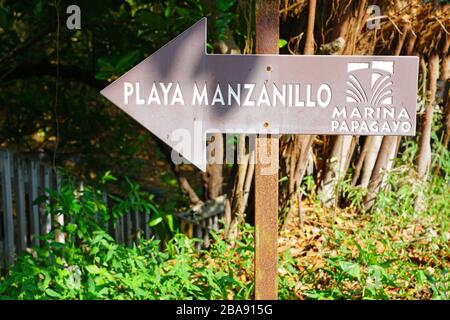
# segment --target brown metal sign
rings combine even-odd
[[[206,163],[205,148],[206,133],[218,132],[233,133],[359,135],[414,135],[416,124],[416,99],[418,71],[418,57],[368,56],[313,56],[279,55],[211,55],[206,53],[206,18],[204,18],[105,88],[101,93],[192,163],[204,171]],[[191,139],[179,139],[182,134],[189,134]]]

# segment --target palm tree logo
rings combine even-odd
[[[371,61],[373,62],[352,63],[348,63],[347,69],[349,76],[347,83],[346,97],[346,101],[350,103],[357,103],[371,105],[389,105],[393,104],[392,89],[393,82],[391,81],[393,72],[393,61]]]

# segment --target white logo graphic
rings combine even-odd
[[[352,63],[348,63],[347,70],[349,77],[347,84],[347,94],[346,101],[350,103],[357,103],[371,105],[390,105],[393,103],[392,92],[391,88],[393,83],[391,78],[393,73],[393,61],[371,61],[373,62]]]

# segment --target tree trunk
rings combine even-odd
[[[232,240],[236,239],[238,235],[238,226],[241,224],[245,217],[245,211],[247,207],[249,195],[253,179],[255,167],[255,148],[250,144],[248,153],[246,150],[246,135],[239,135],[238,149],[237,152],[238,169],[231,195],[230,206],[230,224],[226,232],[228,238]],[[251,139],[255,137],[250,137]]]
[[[307,157],[315,137],[314,135],[295,135],[292,144],[289,173],[288,202],[289,210],[282,227],[284,230],[292,218],[293,213],[294,199],[299,199],[296,195],[299,191],[300,184],[307,166]],[[314,29],[317,0],[310,0],[308,10],[308,19],[304,51],[304,55],[314,55]]]
[[[282,229],[286,229],[289,223],[293,217],[295,204],[297,203],[298,213],[301,214],[300,208],[301,204],[300,203],[301,197],[299,197],[300,191],[300,185],[306,171],[308,164],[308,156],[310,152],[313,142],[314,136],[306,135],[301,135],[294,138],[294,142],[299,144],[296,148],[297,152],[292,152],[291,157],[291,170],[289,184],[289,189],[288,200],[289,206],[288,213],[283,224]]]
[[[368,192],[363,201],[363,207],[366,211],[371,208],[375,202],[376,197],[381,188],[383,189],[386,179],[386,174],[394,167],[394,159],[397,155],[401,140],[401,136],[385,136],[381,138],[374,138],[377,143],[373,146],[379,150],[378,155],[376,155],[374,149],[370,162],[367,163],[368,167],[372,167],[371,175],[368,171],[361,181],[361,185],[364,187],[368,186]],[[407,39],[406,54],[411,55],[414,48],[414,45],[416,38],[410,30],[411,26],[408,22],[401,25],[401,32],[398,36],[398,40],[395,48],[393,52],[396,56],[400,55]],[[370,180],[368,180],[369,174],[370,176]],[[373,162],[375,158],[377,160]]]
[[[330,207],[336,204],[339,184],[345,176],[355,147],[357,137],[340,135],[334,137],[334,141],[332,150],[327,162],[325,175],[320,184],[319,196],[322,202],[326,207]]]
[[[207,159],[208,163],[206,167],[206,172],[202,176],[204,184],[205,194],[205,200],[214,199],[222,194],[223,172],[224,146],[224,142],[222,133],[216,133],[212,135],[213,142],[212,140],[208,145]]]
[[[433,117],[433,109],[435,101],[437,81],[439,74],[439,56],[434,53],[429,60],[429,89],[430,93],[429,97],[426,101],[426,105],[424,113],[422,117],[421,130],[420,135],[418,156],[417,159],[417,171],[420,179],[425,179],[430,169],[431,157],[431,133]]]
[[[370,209],[373,205],[377,196],[378,192],[384,183],[387,172],[391,169],[393,165],[393,161],[395,157],[398,146],[398,141],[399,141],[397,136],[384,136],[381,145],[374,168],[371,175],[370,180],[368,187],[368,191],[367,195],[363,198],[363,208],[366,210]]]
[[[246,135],[240,133],[237,148],[237,172],[234,179],[230,193],[226,201],[225,210],[225,233],[229,239],[233,240],[238,237],[239,226],[244,220],[250,191],[252,184],[254,173],[254,165],[252,147],[249,146],[250,152],[247,152],[246,143]],[[222,40],[215,43],[215,47],[223,54],[241,54],[240,50],[230,33],[226,38],[226,40]],[[219,187],[219,174],[216,172],[216,182],[208,186],[209,196],[217,194]],[[220,167],[210,168],[213,170],[222,172],[222,164]],[[223,146],[223,137],[221,134],[222,141]],[[220,185],[223,183],[220,180]]]
[[[325,167],[325,172],[322,180],[320,184],[318,193],[321,200],[325,206],[330,207],[337,202],[338,184],[344,178],[354,151],[358,137],[344,136],[339,135],[332,138],[332,149]],[[334,29],[339,30],[339,36],[345,40],[345,45],[339,54],[353,55],[355,51],[357,41],[357,37],[360,33],[367,16],[366,10],[367,6],[367,0],[363,0],[358,3],[347,2],[342,13],[343,21],[339,15],[337,18],[337,25]]]
[[[357,180],[359,177],[360,168],[362,167],[361,179],[359,185],[364,188],[367,188],[374,168],[381,145],[383,138],[382,136],[368,136],[366,139],[359,159],[352,182],[352,185],[356,185]]]
[[[450,56],[448,52],[450,44],[450,36],[447,34],[444,47],[442,51],[443,56],[442,57],[442,67],[441,80],[445,81],[447,88],[450,86]],[[445,129],[446,127],[445,134],[443,144],[443,148],[446,149],[450,139],[450,89],[447,93],[447,96],[444,96],[444,100],[445,122]]]

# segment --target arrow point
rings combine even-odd
[[[206,163],[203,162],[201,163],[194,164],[197,168],[203,172],[206,172]]]
[[[191,154],[183,154],[169,138],[175,129],[183,129],[195,131],[192,121],[193,115],[193,109],[185,108],[183,114],[175,113],[165,106],[153,104],[149,105],[138,103],[133,94],[140,89],[141,95],[147,89],[151,88],[155,81],[160,82],[172,82],[176,80],[182,82],[182,77],[188,78],[197,72],[198,65],[206,54],[206,36],[207,20],[205,16],[182,33],[120,77],[99,92],[112,102],[180,154],[187,160],[202,171],[206,172],[206,156],[204,146],[201,154],[196,150]],[[124,83],[126,82],[132,86],[139,84],[139,89],[132,87],[125,100]],[[183,70],[183,74],[179,75],[177,70]],[[198,143],[205,142],[198,139]]]

